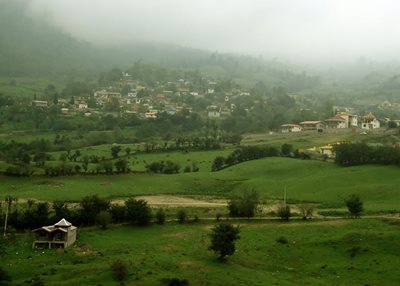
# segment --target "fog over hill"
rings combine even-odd
[[[117,1],[101,0],[30,0],[29,9],[33,14],[42,16],[71,34],[94,43],[112,46],[142,42],[155,43],[171,43],[186,47],[197,48],[213,51],[260,55],[294,63],[328,63],[353,61],[361,57],[365,57],[375,61],[384,61],[399,59],[400,38],[395,36],[400,32],[398,13],[400,9],[400,2],[393,0],[310,0],[306,1],[286,0],[232,0],[171,0],[167,1],[153,0],[121,0]]]
[[[359,81],[369,83],[370,79],[379,83],[400,72],[399,58],[400,38],[392,36],[400,32],[396,12],[400,5],[397,1],[356,0],[350,1],[334,0],[320,0],[298,1],[290,0],[268,1],[210,1],[178,0],[164,1],[150,0],[146,1],[70,0],[0,0],[0,74],[11,76],[21,75],[66,73],[71,75],[96,73],[117,66],[122,68],[128,67],[138,60],[182,68],[219,67],[229,70],[251,66],[253,70],[264,68],[271,70],[271,75],[276,70],[304,71],[334,81]]]

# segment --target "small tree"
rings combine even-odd
[[[304,204],[299,206],[299,209],[302,216],[302,219],[305,220],[308,218],[312,218],[314,209],[312,205],[308,204]]]
[[[182,224],[186,222],[187,218],[187,215],[185,211],[183,210],[179,210],[177,214],[177,217],[178,223]]]
[[[97,221],[99,225],[100,225],[102,229],[106,229],[110,223],[112,218],[110,213],[107,211],[101,211],[97,216]]]
[[[127,278],[128,274],[128,263],[124,261],[118,260],[114,262],[113,262],[111,266],[111,269],[113,273],[114,278],[118,281],[121,282]]]
[[[283,156],[289,156],[293,150],[293,146],[290,144],[286,144],[286,143],[282,145],[281,148],[281,152]]]
[[[125,200],[126,212],[126,216],[128,220],[132,223],[137,224],[142,226],[147,225],[150,223],[152,217],[151,210],[146,201],[144,200],[136,200],[131,198],[126,201]]]
[[[238,226],[236,227],[228,223],[224,223],[220,224],[216,224],[212,230],[211,237],[211,244],[209,248],[219,255],[218,260],[224,260],[226,256],[233,255],[235,251],[235,241],[240,238],[239,233],[240,233],[240,229]]]
[[[291,210],[289,205],[283,205],[278,208],[277,214],[280,219],[284,221],[288,221],[290,219],[291,215]]]
[[[115,145],[111,147],[111,154],[114,159],[118,158],[119,153],[121,150],[121,146],[117,145]]]
[[[158,209],[155,216],[156,220],[156,223],[160,225],[163,225],[164,224],[166,219],[166,215],[164,211],[162,209]]]
[[[349,198],[345,200],[345,203],[351,216],[354,218],[359,218],[364,209],[363,207],[363,203],[359,196],[355,194],[354,194],[349,197]]]
[[[258,207],[260,203],[259,195],[258,194],[255,190],[250,190],[252,191],[246,191],[242,193],[240,197],[232,199],[228,202],[228,205],[229,215],[233,217],[248,217],[246,218],[254,217],[258,209]]]

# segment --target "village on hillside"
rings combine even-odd
[[[90,94],[77,94],[68,99],[58,97],[53,100],[39,100],[35,98],[32,102],[33,107],[45,109],[55,105],[60,116],[70,117],[76,115],[82,115],[86,116],[110,114],[114,116],[132,116],[142,119],[156,119],[162,114],[174,115],[181,112],[195,112],[209,119],[224,119],[230,116],[238,107],[237,103],[246,102],[245,112],[249,113],[261,105],[268,106],[268,99],[252,94],[250,90],[244,89],[237,85],[221,88],[222,84],[219,80],[202,78],[202,88],[195,87],[191,81],[181,79],[171,82],[156,82],[155,86],[150,86],[134,78],[126,72],[122,72],[120,79],[107,86],[99,86]],[[348,107],[333,107],[332,116],[323,120],[316,120],[312,118],[296,123],[286,123],[281,125],[281,132],[285,133],[307,131],[314,130],[318,132],[327,132],[338,129],[353,128],[357,133],[357,130],[368,131],[378,129],[391,123],[400,126],[400,120],[396,118],[377,118],[373,113],[361,114],[356,114],[354,108]],[[385,102],[376,107],[383,111],[388,108],[395,109],[399,108],[396,103]],[[287,102],[295,104],[299,100],[297,96],[286,94]]]

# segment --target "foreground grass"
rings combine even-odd
[[[247,162],[216,172],[181,173],[176,175],[142,174],[99,176],[79,176],[52,178],[35,177],[31,178],[21,178],[1,177],[0,196],[12,195],[19,198],[33,198],[41,200],[64,200],[75,201],[87,195],[97,194],[102,197],[113,198],[141,195],[170,194],[205,196],[231,197],[246,189],[254,189],[259,192],[265,201],[274,201],[282,199],[283,189],[287,188],[287,196],[289,203],[298,203],[307,202],[319,204],[319,208],[339,208],[344,206],[344,199],[354,193],[359,194],[364,202],[366,210],[374,212],[399,210],[400,202],[400,193],[398,189],[400,183],[399,168],[394,166],[371,166],[339,167],[331,163],[283,158],[268,158]]]
[[[217,262],[215,255],[208,250],[211,224],[192,224],[180,225],[173,223],[163,226],[152,226],[144,228],[125,226],[113,227],[107,230],[91,229],[81,229],[79,239],[75,246],[64,252],[52,250],[31,250],[31,235],[18,235],[7,249],[8,254],[2,259],[3,266],[12,276],[16,284],[26,281],[37,275],[41,277],[47,285],[117,285],[111,275],[110,264],[117,259],[127,261],[130,265],[130,273],[125,285],[163,285],[160,279],[176,277],[189,280],[190,285],[398,285],[398,274],[400,246],[397,242],[400,238],[400,223],[392,221],[366,219],[364,220],[347,220],[281,223],[277,222],[263,223],[241,223],[241,238],[237,244],[237,252],[224,263]],[[275,241],[282,236],[289,242],[284,244]]]

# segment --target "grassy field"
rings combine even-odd
[[[38,98],[44,95],[44,91],[46,87],[50,84],[55,84],[56,88],[60,88],[65,84],[61,84],[59,80],[55,80],[35,78],[36,79],[28,78],[23,78],[19,77],[15,78],[7,77],[0,77],[0,93],[7,95],[15,96],[28,97],[33,99],[33,95],[36,94]]]
[[[87,195],[97,194],[102,197],[117,198],[138,195],[171,194],[205,196],[230,197],[244,190],[253,188],[260,193],[265,201],[282,199],[285,186],[289,203],[309,202],[320,204],[320,208],[338,208],[343,207],[345,198],[354,193],[359,194],[364,202],[366,210],[371,212],[399,210],[400,202],[400,193],[397,188],[400,184],[399,168],[394,166],[372,166],[339,167],[333,164],[319,161],[279,158],[266,158],[236,165],[218,172],[203,171],[195,173],[182,173],[174,175],[146,174],[79,176],[52,178],[35,177],[31,178],[23,178],[1,177],[0,196],[4,197],[9,194],[21,198],[35,198],[41,200],[50,200],[63,199],[72,201],[77,200]]]
[[[139,144],[117,144],[122,147],[119,155],[129,162],[129,168],[134,171],[144,171],[146,170],[145,166],[150,163],[160,161],[170,161],[178,163],[181,167],[181,173],[186,166],[192,166],[193,162],[199,167],[199,171],[205,171],[207,172],[211,170],[211,166],[213,161],[216,156],[226,156],[232,152],[232,150],[199,151],[184,152],[180,151],[172,152],[147,153],[143,152],[134,154],[137,149],[141,150],[144,148]],[[112,159],[111,152],[111,144],[103,144],[105,145],[93,146],[79,149],[81,153],[81,157],[95,155],[99,157],[104,157],[108,159]],[[53,159],[57,160],[64,151],[60,152],[51,152]],[[131,155],[127,157],[125,150],[128,146],[131,150]],[[53,164],[58,164],[59,161],[54,161]]]
[[[165,285],[160,280],[167,278],[187,279],[191,285],[377,285],[382,286],[399,285],[398,269],[400,265],[400,246],[398,242],[400,238],[400,221],[387,221],[375,219],[348,220],[281,223],[277,222],[257,223],[241,223],[241,239],[237,242],[237,252],[224,263],[218,262],[214,253],[208,250],[210,229],[213,223],[188,224],[182,225],[171,223],[164,226],[152,226],[144,228],[125,226],[114,226],[107,230],[101,230],[94,228],[80,230],[80,236],[75,246],[65,251],[47,250],[30,250],[32,238],[29,234],[17,235],[7,248],[7,254],[2,260],[2,267],[13,276],[15,285],[22,284],[38,275],[48,285],[117,285],[112,276],[110,266],[113,261],[120,259],[129,263],[129,277],[124,285]],[[283,236],[288,240],[287,244],[278,243],[277,239]]]

